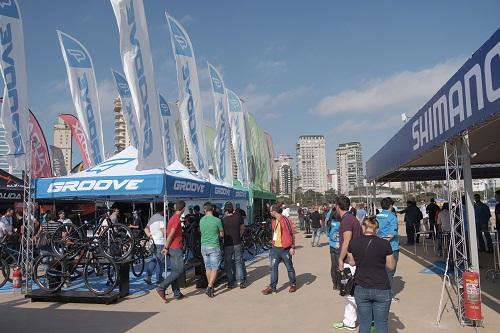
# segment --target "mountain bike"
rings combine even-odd
[[[20,255],[19,251],[14,248],[8,244],[7,235],[0,240],[0,288],[4,286],[8,281],[12,282],[10,275],[14,268],[14,267],[18,265],[19,261],[19,255]]]

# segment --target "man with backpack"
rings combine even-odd
[[[271,279],[271,284],[261,291],[265,295],[269,295],[276,292],[278,280],[278,267],[282,260],[287,269],[290,284],[289,291],[290,293],[294,293],[297,289],[296,284],[296,276],[292,261],[292,257],[295,253],[295,239],[292,225],[287,217],[282,214],[283,210],[280,206],[274,205],[271,210],[271,214],[273,218],[272,223],[273,238],[272,243],[272,247],[270,251]]]

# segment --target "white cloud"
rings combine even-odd
[[[194,21],[194,19],[191,14],[187,14],[183,16],[182,17],[179,21],[184,25],[185,25]]]
[[[240,95],[240,97],[244,102],[248,111],[257,113],[268,110],[271,108],[291,102],[297,99],[306,95],[311,91],[311,87],[301,87],[293,89],[287,90],[281,92],[276,94],[266,93],[257,92],[255,85],[249,84],[243,91]]]
[[[256,67],[257,70],[270,71],[286,71],[287,67],[287,63],[286,62],[281,60],[276,60],[278,61],[262,61],[257,64]]]
[[[311,111],[316,114],[327,115],[343,114],[347,112],[352,113],[369,113],[375,110],[399,108],[403,112],[415,112],[452,76],[463,63],[463,58],[453,58],[445,62],[438,64],[433,67],[417,71],[406,71],[400,72],[385,78],[379,78],[370,80],[358,88],[344,91],[334,95],[328,96],[322,99]]]

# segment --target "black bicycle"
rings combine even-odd
[[[9,244],[7,235],[0,240],[0,288],[4,286],[8,282],[13,282],[10,276],[15,266],[17,266],[19,262],[19,255],[20,255],[19,251],[12,246],[13,242]]]
[[[153,240],[148,237],[142,232],[135,235],[134,249],[131,256],[132,256],[131,269],[132,274],[136,277],[140,277],[143,273],[145,268],[145,263],[146,259],[153,255],[154,244]]]

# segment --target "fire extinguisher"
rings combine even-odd
[[[17,266],[17,267],[14,268],[12,276],[12,287],[15,289],[21,288],[21,284],[22,278],[21,268]]]
[[[471,320],[482,320],[481,304],[481,300],[480,279],[479,273],[471,271],[465,271],[462,276],[463,280],[464,294],[464,302],[465,318]]]

